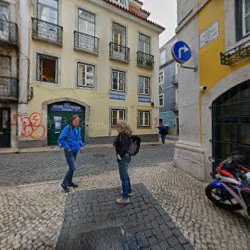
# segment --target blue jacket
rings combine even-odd
[[[71,149],[72,152],[77,152],[81,149],[80,148],[85,146],[85,145],[82,140],[81,133],[81,128],[77,128],[78,131],[76,132],[74,128],[70,125],[66,125],[68,126],[65,126],[59,138],[59,144],[66,150]]]

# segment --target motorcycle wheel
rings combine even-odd
[[[205,191],[207,198],[212,202],[218,207],[223,208],[223,209],[232,211],[241,210],[242,208],[240,204],[238,203],[233,203],[233,198],[234,197],[230,198],[231,195],[229,193],[229,198],[226,200],[222,200],[221,189],[219,188],[214,187],[210,184],[206,187]]]

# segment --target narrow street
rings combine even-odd
[[[121,229],[128,235],[131,242],[143,249],[217,249],[248,250],[250,243],[250,219],[240,213],[231,213],[215,207],[206,198],[204,192],[205,183],[201,183],[188,175],[173,167],[174,144],[170,143],[164,146],[160,145],[155,146],[149,145],[143,146],[139,155],[134,158],[130,172],[134,190],[134,194],[129,205],[125,207],[121,207],[115,204],[115,200],[120,194],[120,183],[112,148],[105,148],[87,149],[80,157],[77,178],[80,188],[67,195],[61,192],[60,182],[66,168],[62,152],[25,154],[17,155],[1,155],[1,162],[2,166],[0,197],[0,249],[81,249],[88,249],[90,245],[97,244],[109,234],[113,242],[119,242],[119,233]]]

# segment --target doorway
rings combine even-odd
[[[48,106],[48,145],[57,145],[59,137],[63,129],[66,125],[70,124],[70,120],[73,115],[78,115],[81,119],[82,136],[83,142],[85,139],[85,107],[79,105],[74,103],[68,102],[61,102],[59,103],[55,103]]]
[[[219,162],[226,159],[234,154],[238,154],[243,155],[246,159],[245,163],[250,165],[250,81],[247,81],[231,89],[218,98],[212,105],[213,127],[213,155],[216,159]]]
[[[11,131],[10,114],[10,109],[8,108],[0,108],[0,148],[7,148],[11,146]]]

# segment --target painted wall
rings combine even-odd
[[[127,17],[102,7],[92,1],[87,1],[73,0],[71,1],[60,1],[60,23],[63,27],[63,46],[59,47],[49,43],[32,40],[31,34],[29,34],[30,46],[30,69],[29,73],[30,85],[34,90],[34,94],[33,99],[29,101],[27,113],[42,112],[42,104],[50,100],[67,97],[67,98],[76,99],[84,103],[90,107],[89,116],[89,121],[88,136],[93,137],[114,135],[115,131],[110,128],[110,108],[123,108],[127,109],[127,119],[136,134],[157,134],[154,123],[159,118],[158,105],[158,94],[159,54],[158,45],[159,39],[158,32],[144,25],[137,18],[137,22],[128,19]],[[96,36],[100,38],[100,51],[98,56],[73,50],[73,32],[76,28],[77,22],[77,12],[78,6],[96,14],[97,21],[96,28]],[[127,46],[130,47],[130,63],[126,64],[115,61],[109,60],[109,46],[112,36],[112,22],[114,21],[127,27]],[[36,53],[40,53],[59,57],[59,84],[55,84],[41,83],[36,81]],[[155,57],[155,65],[154,70],[146,69],[137,67],[138,36],[140,32],[151,37],[152,45],[152,53]],[[86,89],[79,89],[76,87],[77,75],[77,63],[78,61],[96,65],[96,88],[92,90]],[[109,100],[109,95],[111,87],[111,69],[121,70],[126,72],[126,101]],[[151,78],[151,101],[155,103],[155,107],[151,107],[151,103],[138,103],[138,78],[140,74]],[[141,129],[137,129],[137,114],[138,110],[151,110],[151,128]],[[33,4],[29,4],[29,13],[26,13],[30,16],[29,29],[31,31],[31,17],[35,15],[35,0]],[[44,125],[46,126],[46,120]]]

